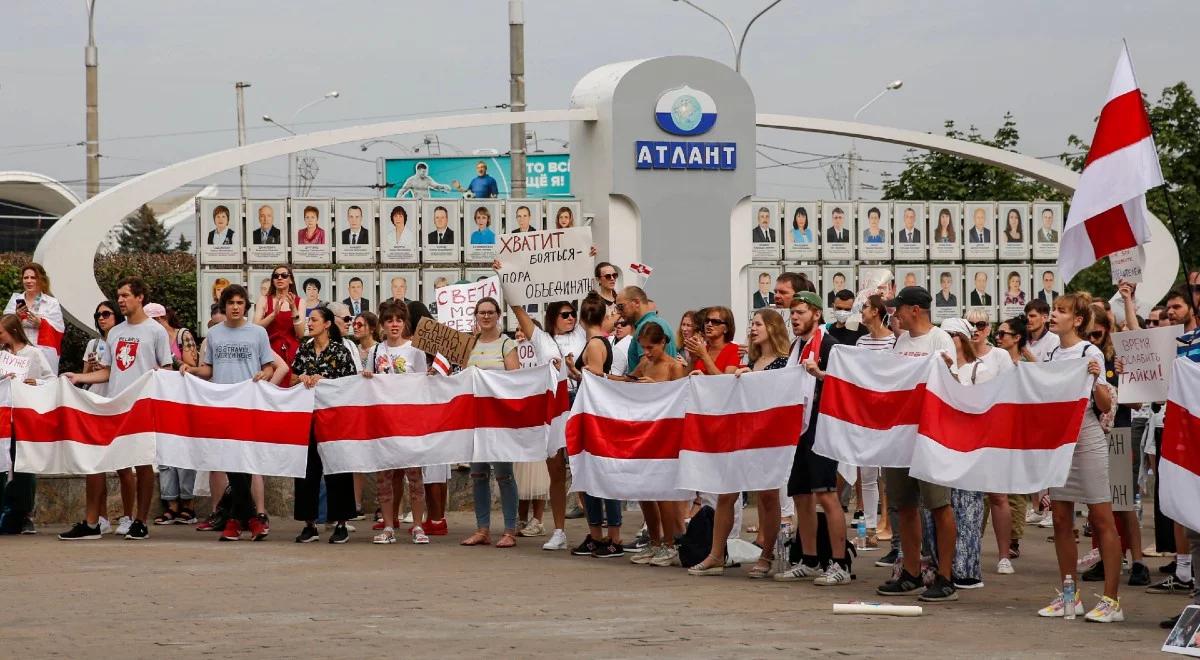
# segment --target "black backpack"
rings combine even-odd
[[[714,526],[714,510],[709,506],[705,505],[691,518],[684,533],[676,537],[675,541],[681,565],[686,568],[696,565],[705,559],[711,551]]]

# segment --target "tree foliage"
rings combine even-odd
[[[170,252],[170,247],[166,230],[148,205],[143,204],[135,213],[124,220],[118,237],[118,251],[123,254],[142,253],[152,253],[156,254]]]

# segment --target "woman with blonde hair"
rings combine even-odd
[[[3,313],[8,314],[16,314],[20,320],[29,344],[36,346],[43,352],[52,371],[57,375],[62,339],[66,330],[65,323],[60,304],[51,294],[49,277],[43,266],[35,262],[30,262],[21,268],[21,291],[13,293]]]

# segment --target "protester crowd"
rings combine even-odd
[[[998,320],[977,309],[935,325],[930,318],[932,297],[924,287],[883,288],[858,303],[852,291],[833,291],[831,320],[814,284],[802,275],[785,271],[775,281],[772,306],[755,311],[741,336],[732,310],[721,305],[686,312],[674,329],[640,286],[617,287],[620,269],[603,261],[595,267],[596,290],[584,300],[549,303],[541,320],[517,305],[515,338],[501,330],[505,310],[497,300],[485,297],[474,306],[477,340],[468,365],[487,370],[518,370],[518,339],[530,342],[537,364],[551,364],[565,373],[572,401],[585,372],[601,378],[643,383],[798,367],[817,379],[810,409],[818,410],[829,358],[839,344],[912,356],[936,355],[963,386],[979,385],[1025,363],[1087,358],[1094,382],[1065,485],[1039,493],[981,493],[948,488],[916,479],[904,468],[846,466],[813,451],[819,416],[813,415],[799,441],[786,485],[752,494],[758,511],[755,543],[762,553],[743,573],[750,578],[842,587],[854,583],[853,562],[862,550],[879,550],[876,566],[893,568],[892,578],[876,588],[879,596],[915,596],[924,602],[945,602],[1018,570],[1027,531],[1050,528],[1063,583],[1102,581],[1102,598],[1087,612],[1077,587],[1036,612],[1043,617],[1081,616],[1096,622],[1121,621],[1120,582],[1157,594],[1196,595],[1193,567],[1200,559],[1200,535],[1164,517],[1154,496],[1154,542],[1143,550],[1140,491],[1137,511],[1113,512],[1108,473],[1107,429],[1128,427],[1133,431],[1132,473],[1139,490],[1161,449],[1164,405],[1117,405],[1116,388],[1123,366],[1113,353],[1113,332],[1170,325],[1183,326],[1179,355],[1200,362],[1199,286],[1172,292],[1143,319],[1137,315],[1134,284],[1120,283],[1118,310],[1082,292],[1029,301],[1021,316]],[[255,298],[237,283],[223,287],[202,343],[134,276],[119,281],[115,301],[100,301],[93,315],[99,338],[88,342],[81,371],[62,374],[74,385],[113,397],[151,369],[172,369],[225,385],[250,380],[312,388],[324,378],[434,372],[431,357],[412,345],[413,328],[430,313],[421,302],[392,300],[354,317],[346,304],[333,302],[307,310],[289,267],[274,268],[269,289]],[[623,501],[567,493],[568,460],[562,451],[542,463],[470,463],[475,526],[460,544],[512,548],[521,537],[549,536],[542,549],[600,558],[628,557],[634,565],[685,566],[691,576],[716,576],[728,572],[728,540],[741,537],[744,493],[698,493],[695,501],[639,501],[645,525],[631,539],[622,535]],[[63,540],[95,540],[112,531],[132,541],[149,538],[149,525],[194,524],[224,541],[265,540],[270,533],[261,475],[209,473],[214,508],[202,520],[194,509],[197,472],[164,465],[142,465],[118,471],[123,512],[114,527],[106,518],[106,475],[87,476],[83,519],[58,537]],[[294,519],[304,524],[296,543],[319,542],[325,523],[330,544],[349,542],[356,521],[364,520],[362,483],[373,476],[379,494],[372,542],[428,544],[433,536],[446,536],[447,483],[455,466],[417,466],[366,475],[324,473],[315,437],[309,441],[307,474],[295,482]],[[14,294],[0,320],[0,346],[29,360],[28,384],[55,378],[58,357],[38,348],[39,314],[53,304],[49,280],[41,266],[33,262],[22,270],[23,291]],[[35,482],[31,474],[0,475],[2,533],[34,533]],[[589,533],[572,546],[565,531],[569,508],[583,509]],[[1143,553],[1174,556],[1153,585]],[[711,535],[695,531],[702,501],[711,505]],[[502,529],[493,537],[492,480],[499,489]],[[156,478],[163,513],[149,517]],[[1080,559],[1076,545],[1090,538],[1091,549]],[[1085,523],[1077,525],[1075,506],[1086,505]],[[849,537],[848,528],[862,524],[865,533]],[[551,508],[550,526],[543,521],[546,497]],[[996,544],[984,538],[989,519]]]

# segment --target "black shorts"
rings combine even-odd
[[[817,419],[817,415],[813,415],[807,430],[802,436],[797,446],[787,486],[788,496],[806,495],[824,492],[837,492],[837,461],[814,453],[813,448]]]

